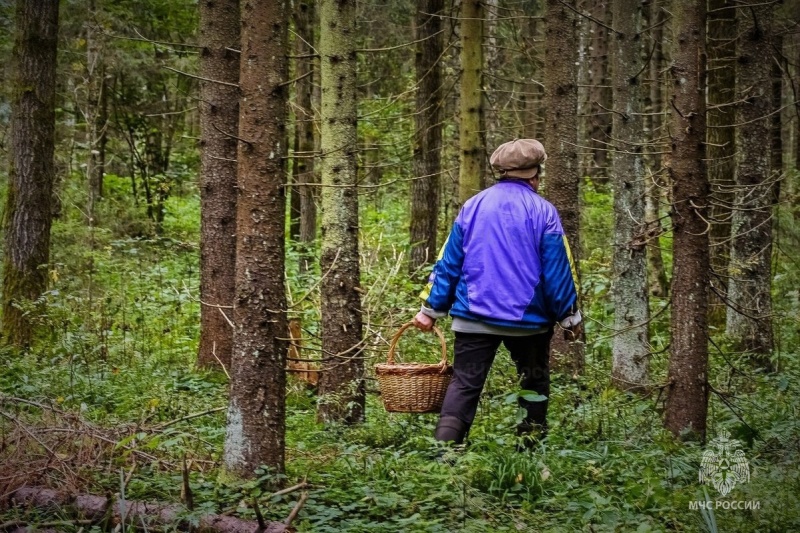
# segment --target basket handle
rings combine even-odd
[[[403,324],[391,340],[388,355],[388,365],[394,365],[395,350],[401,336],[405,331],[413,325],[413,321]],[[439,328],[435,326],[433,326],[432,330],[438,337],[440,341],[442,358],[440,363],[443,371],[447,366],[447,353],[446,342],[443,334]]]

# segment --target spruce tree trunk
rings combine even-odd
[[[574,0],[547,0],[545,20],[546,24],[545,81],[545,106],[547,110],[547,119],[545,133],[545,145],[548,156],[542,181],[543,192],[559,211],[563,228],[571,247],[576,270],[580,254],[580,207],[579,173],[577,151],[578,129],[577,106],[577,23]],[[551,365],[555,368],[560,368],[575,374],[583,371],[583,342],[566,342],[560,334],[555,334],[551,346]]]
[[[672,146],[670,173],[673,185],[673,202],[671,215],[673,224],[673,260],[671,338],[665,425],[675,436],[690,435],[705,437],[708,395],[707,372],[708,361],[707,292],[709,267],[708,234],[708,217],[709,187],[705,164],[705,136],[706,130],[705,97],[705,2],[673,2],[672,85],[670,131]]]
[[[86,143],[89,152],[87,160],[87,175],[89,199],[87,210],[92,226],[96,223],[95,204],[103,195],[106,117],[105,106],[106,101],[105,66],[103,60],[103,48],[102,37],[96,28],[96,8],[94,0],[89,0],[89,13],[85,25],[87,53],[87,97],[85,109],[85,116],[87,132]]]
[[[650,234],[652,238],[647,248],[649,289],[650,296],[666,297],[668,293],[668,284],[660,242],[656,235],[660,235],[664,229],[661,220],[662,191],[666,190],[667,186],[660,152],[665,151],[665,144],[661,139],[665,136],[664,121],[664,77],[662,73],[665,65],[664,40],[664,20],[669,16],[661,8],[662,0],[650,0],[649,5],[649,18],[646,24],[650,29],[651,38],[648,43],[645,52],[649,60],[647,69],[649,80],[646,90],[647,94],[643,127],[651,144],[644,155],[645,166],[650,169],[646,192],[646,217]]]
[[[29,319],[17,305],[39,298],[47,286],[50,243],[52,189],[55,177],[54,160],[56,66],[57,62],[58,0],[17,0],[16,10],[11,93],[11,126],[10,137],[8,191],[3,223],[4,230],[2,332],[4,341],[15,346],[27,346],[32,338],[32,325]]]
[[[508,132],[502,127],[501,115],[505,107],[503,103],[505,91],[501,92],[502,81],[499,77],[502,71],[501,58],[502,53],[497,45],[500,32],[499,9],[499,0],[483,0],[482,4],[484,16],[483,29],[484,71],[495,75],[483,76],[483,110],[483,138],[484,146],[498,146],[507,141]],[[483,187],[489,186],[491,183],[485,179],[491,175],[487,174],[484,178]],[[520,78],[524,77],[523,72],[519,71]]]
[[[231,319],[235,293],[237,145],[236,137],[238,129],[239,91],[237,87],[209,81],[200,81],[201,168],[200,177],[201,212],[200,271],[201,326],[198,359],[198,366],[211,367],[221,364],[230,369],[232,353],[233,329],[226,318]],[[201,77],[231,84],[239,84],[239,54],[233,50],[239,47],[240,27],[239,0],[200,1],[200,41],[203,47],[200,61]]]
[[[521,35],[527,54],[531,59],[528,65],[530,76],[523,83],[523,121],[522,134],[523,138],[543,138],[546,110],[544,104],[544,88],[541,81],[544,76],[543,66],[544,48],[541,44],[544,38],[543,31],[544,25],[541,20],[544,11],[543,0],[529,0],[526,12],[530,17],[522,23],[525,30]]]
[[[442,20],[440,16],[444,6],[443,0],[425,0],[417,10],[415,27],[416,53],[415,65],[417,81],[414,150],[414,179],[411,183],[411,208],[410,239],[411,247],[409,266],[411,272],[435,260],[437,252],[437,227],[439,208],[439,187],[441,166],[442,128],[441,120],[443,103],[441,67],[441,56],[443,52]]]
[[[613,17],[617,34],[611,43],[611,60],[613,76],[613,135],[615,146],[613,161],[614,206],[613,295],[615,314],[615,334],[612,347],[613,360],[612,380],[619,389],[644,391],[648,381],[648,366],[649,348],[648,325],[649,320],[645,217],[645,175],[643,163],[642,121],[643,101],[642,81],[639,75],[644,71],[641,51],[642,9],[640,0],[614,0]]]
[[[708,29],[708,88],[707,98],[709,107],[707,116],[708,124],[707,138],[708,172],[713,198],[711,206],[710,260],[713,275],[710,282],[722,295],[727,291],[728,278],[726,274],[729,262],[731,242],[731,208],[734,198],[736,163],[735,128],[735,108],[730,104],[734,101],[736,65],[735,59],[736,27],[735,18],[737,10],[731,8],[731,0],[709,0]],[[727,307],[724,300],[712,293],[710,297],[710,320],[712,325],[723,327]]]
[[[483,132],[483,26],[484,10],[481,0],[462,0],[461,5],[460,27],[461,33],[461,56],[460,122],[459,135],[460,157],[459,184],[459,201],[461,205],[468,199],[482,189],[484,181],[485,155],[485,136]]]
[[[308,255],[316,237],[317,216],[316,195],[317,187],[312,186],[318,182],[314,164],[315,148],[315,114],[312,102],[314,87],[319,75],[314,75],[314,58],[308,57],[314,53],[313,45],[314,39],[313,25],[315,9],[313,1],[300,2],[295,11],[295,23],[297,35],[295,43],[296,65],[296,78],[301,78],[295,83],[296,101],[296,131],[294,167],[296,171],[295,178],[299,195],[299,241],[304,244],[304,252]],[[306,270],[304,261],[300,268]]]
[[[591,156],[584,174],[604,181],[609,179],[610,164],[609,149],[611,142],[612,114],[607,110],[612,108],[612,90],[610,86],[610,71],[614,66],[613,61],[609,61],[609,47],[617,44],[617,35],[609,36],[609,30],[589,20],[583,20],[582,25],[590,30],[588,42],[592,45],[588,53],[588,86],[587,90],[588,104],[584,107],[588,113],[587,137],[582,144],[590,148]],[[589,3],[589,8],[593,17],[607,25],[616,29],[617,21],[612,15],[613,11],[609,1],[595,0]],[[630,44],[635,44],[631,37]]]
[[[728,297],[730,305],[727,312],[726,333],[744,350],[752,352],[762,367],[769,368],[769,357],[773,349],[771,284],[772,218],[774,178],[771,167],[771,122],[769,114],[773,111],[771,69],[774,60],[770,41],[773,21],[772,4],[763,4],[738,10],[736,58],[738,66],[736,76],[736,124],[744,124],[736,129],[736,190],[731,225],[731,253],[729,269]]]
[[[788,175],[797,165],[796,156],[794,149],[798,118],[796,109],[800,103],[796,103],[794,87],[798,76],[798,66],[791,59],[797,46],[798,35],[787,35],[781,39],[782,58],[779,66],[785,70],[782,76],[781,99],[781,141],[782,161],[781,171],[784,176]],[[784,183],[788,184],[789,179],[785,179]]]
[[[365,399],[362,352],[362,333],[358,239],[358,201],[356,156],[357,148],[356,63],[355,46],[355,0],[322,0],[319,4],[322,102],[321,109],[321,142],[322,224],[321,267],[324,277],[321,283],[322,347],[324,356],[319,386],[320,401],[317,416],[322,422],[337,421],[353,423],[363,420]]]
[[[237,180],[236,263],[233,353],[231,368],[230,395],[223,460],[225,469],[231,474],[251,478],[259,465],[267,465],[274,474],[284,471],[286,357],[288,328],[284,279],[285,177],[285,131],[287,64],[286,54],[289,15],[285,0],[241,0],[241,41],[238,164]]]

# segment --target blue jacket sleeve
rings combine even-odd
[[[541,284],[546,307],[553,320],[557,322],[577,312],[578,283],[568,243],[556,214],[548,224],[541,241],[542,280]]]
[[[448,312],[455,300],[456,290],[461,275],[464,258],[463,241],[463,233],[457,222],[453,226],[451,232],[441,250],[437,261],[429,277],[428,285],[420,294],[420,298],[425,301],[425,306],[442,313]]]

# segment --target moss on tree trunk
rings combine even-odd
[[[482,189],[484,181],[485,157],[485,144],[483,130],[483,23],[484,11],[482,3],[477,0],[466,0],[461,3],[460,27],[461,31],[461,63],[460,120],[459,138],[460,146],[459,197],[461,204]]]
[[[359,292],[360,276],[358,245],[358,200],[356,159],[357,143],[355,24],[355,0],[323,0],[319,5],[322,102],[321,111],[321,184],[322,224],[321,267],[324,277],[321,284],[322,346],[324,356],[319,386],[320,401],[317,416],[323,421],[357,422],[363,419],[365,402],[363,374],[361,305]]]

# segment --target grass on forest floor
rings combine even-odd
[[[253,519],[253,497],[268,518],[284,520],[299,494],[271,497],[275,486],[307,480],[309,496],[296,523],[301,531],[701,531],[716,528],[720,531],[786,531],[800,528],[797,495],[800,491],[800,399],[800,361],[795,351],[781,352],[782,373],[767,376],[752,369],[743,355],[711,350],[710,438],[725,430],[743,443],[752,476],[723,499],[709,486],[706,490],[713,500],[759,502],[760,509],[714,509],[713,515],[689,508],[691,502],[707,498],[697,479],[703,447],[695,443],[677,444],[661,427],[662,397],[656,388],[647,399],[610,389],[610,340],[602,325],[609,322],[608,256],[598,245],[583,263],[588,339],[586,373],[576,380],[556,374],[551,399],[551,436],[531,453],[515,452],[514,370],[504,353],[491,373],[467,449],[447,452],[446,462],[434,459],[440,450],[432,438],[434,416],[387,414],[374,393],[368,396],[367,422],[354,427],[319,426],[315,418],[316,396],[292,379],[287,400],[287,470],[283,478],[261,469],[255,481],[226,485],[216,478],[225,432],[226,376],[194,369],[198,324],[197,199],[192,195],[172,198],[162,235],[155,236],[111,194],[104,207],[108,228],[89,230],[75,210],[68,210],[54,229],[54,266],[45,306],[31,306],[40,323],[40,341],[25,356],[3,352],[7,365],[0,374],[0,465],[0,484],[14,479],[98,493],[119,491],[120,473],[128,477],[127,498],[179,501],[184,456],[188,462],[196,513],[229,512]],[[402,220],[389,204],[379,210],[369,206],[362,217],[362,252],[373,363],[383,359],[391,330],[413,314],[421,280],[403,273]],[[668,310],[653,323],[653,383],[662,383],[665,376]],[[298,310],[310,338],[317,334],[318,306],[314,294]],[[288,278],[292,295],[303,295],[319,275],[313,272]],[[8,511],[2,519],[40,520],[26,511]],[[425,340],[410,338],[406,351],[426,349]],[[588,225],[608,223],[599,213],[588,210]],[[591,191],[599,212],[607,194]],[[798,275],[784,267],[782,284]],[[290,248],[290,271],[299,256]],[[205,415],[181,421],[187,415],[208,411]],[[43,404],[39,408],[8,396]],[[654,300],[655,311],[665,304]]]

